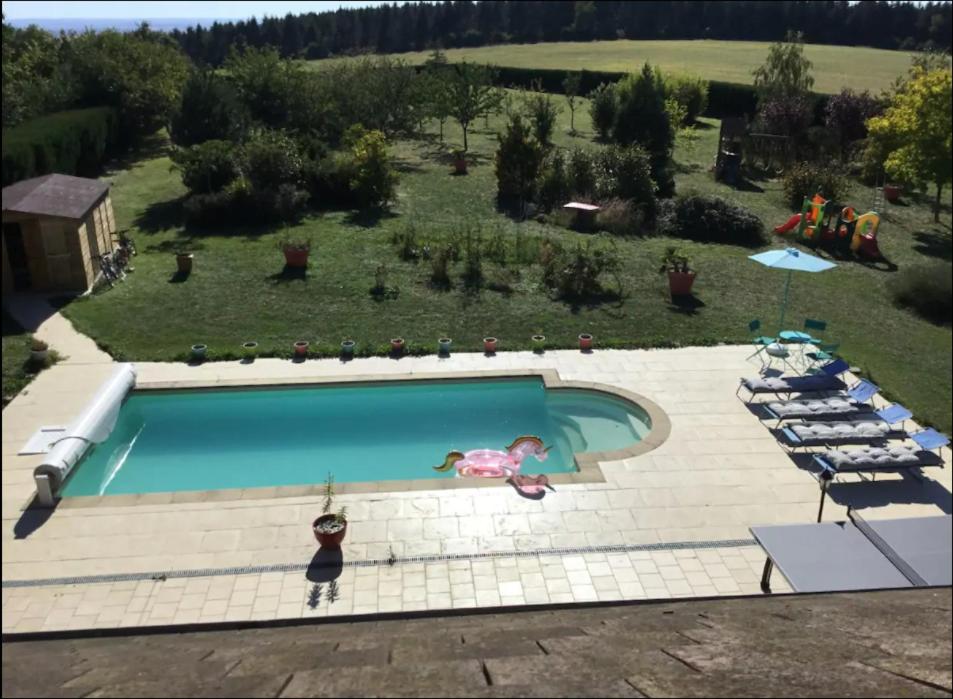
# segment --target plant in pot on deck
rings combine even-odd
[[[329,473],[324,486],[324,495],[323,514],[314,520],[312,527],[315,536],[321,548],[339,549],[347,530],[346,508],[342,508],[335,513],[331,513],[334,497],[333,474]]]
[[[683,252],[674,247],[668,247],[664,253],[659,273],[668,273],[670,292],[673,297],[690,295],[696,274],[690,267],[689,259]]]

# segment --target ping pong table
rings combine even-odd
[[[775,565],[796,592],[837,591],[950,585],[953,581],[953,515],[872,521],[866,521],[854,511],[848,509],[848,521],[751,527],[750,531],[767,555],[761,582],[763,592],[770,592],[770,576]]]

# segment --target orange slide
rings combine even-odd
[[[791,218],[785,223],[774,228],[774,232],[777,234],[784,234],[790,231],[799,225],[802,215],[800,212],[791,216]]]

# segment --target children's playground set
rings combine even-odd
[[[821,246],[834,252],[845,254],[849,252],[873,260],[881,260],[882,256],[877,241],[877,234],[881,216],[873,211],[858,215],[852,207],[847,206],[836,212],[836,205],[816,193],[812,198],[805,197],[801,212],[793,215],[787,222],[774,228],[775,234],[787,234],[794,231],[797,238],[803,243],[813,247]]]

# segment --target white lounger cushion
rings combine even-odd
[[[852,467],[861,467],[867,465],[909,464],[919,462],[918,453],[922,450],[917,446],[907,446],[899,445],[888,448],[868,447],[854,449],[849,451],[831,450],[824,453],[824,458],[837,468]]]
[[[845,423],[817,423],[805,425],[792,425],[792,431],[801,439],[805,441],[825,439],[845,439],[859,437],[874,439],[883,438],[889,431],[889,426],[885,423],[869,422],[855,424]]]
[[[855,404],[849,400],[837,397],[823,399],[809,400],[777,401],[768,403],[768,407],[778,416],[797,416],[801,415],[808,416],[813,414],[848,413],[856,409]]]

